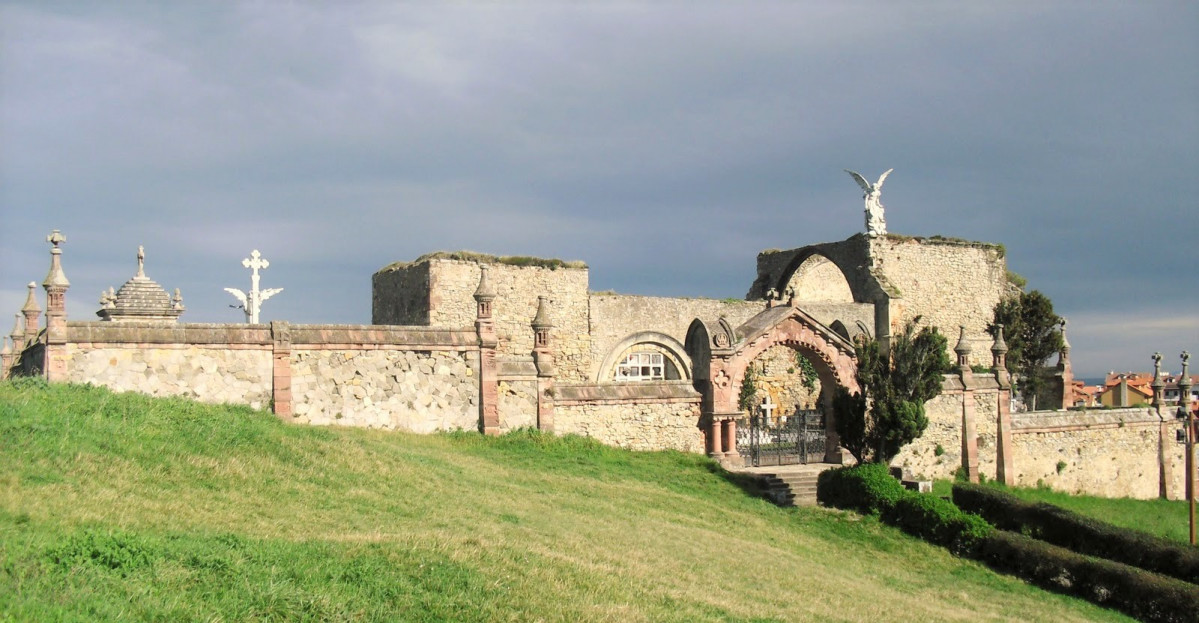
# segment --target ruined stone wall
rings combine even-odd
[[[378,325],[386,324],[395,325],[430,325],[429,283],[430,279],[428,262],[420,262],[411,264],[396,263],[381,269],[372,276],[372,323]]]
[[[962,393],[956,392],[944,392],[924,405],[929,423],[923,435],[912,443],[902,449],[892,462],[893,466],[902,466],[910,469],[912,474],[920,479],[951,479],[962,463],[961,441],[962,427]]]
[[[924,324],[938,327],[950,340],[949,348],[953,348],[961,325],[965,325],[972,352],[970,359],[972,364],[990,365],[992,340],[984,331],[992,318],[994,306],[1011,290],[1006,275],[1006,263],[999,245],[963,241],[907,238],[896,236],[884,236],[870,239],[870,251],[875,271],[882,274],[899,292],[899,300],[892,307],[892,329],[898,328],[905,320],[920,315]]]
[[[588,329],[588,273],[587,268],[519,266],[499,262],[430,258],[388,274],[416,271],[422,265],[427,267],[427,285],[421,285],[415,276],[376,279],[374,297],[377,309],[399,306],[392,300],[404,300],[412,294],[395,288],[419,287],[428,292],[428,324],[433,327],[456,328],[472,327],[476,319],[476,302],[473,297],[479,283],[481,261],[489,265],[489,280],[497,295],[493,305],[493,318],[499,342],[497,357],[529,357],[533,347],[532,320],[536,313],[538,296],[548,296],[548,313],[553,326],[551,333],[551,347],[554,351],[559,379],[581,381],[587,376],[591,353]]]
[[[557,434],[576,434],[593,438],[605,444],[637,450],[656,450],[671,449],[686,452],[704,452],[704,438],[698,426],[700,414],[700,395],[686,382],[586,385],[558,386],[555,414],[555,430]]]
[[[786,345],[774,345],[755,358],[752,364],[757,372],[755,404],[760,404],[768,395],[773,404],[777,405],[774,416],[789,416],[802,409],[815,409],[819,407],[821,384],[818,376],[812,379],[813,389],[808,389],[804,384],[804,374],[797,359],[798,351]]]
[[[477,353],[456,351],[370,350],[355,349],[309,350],[293,349],[291,356],[291,379],[295,421],[300,423],[404,430],[421,433],[459,429],[477,430],[479,390]]]
[[[614,352],[624,339],[639,332],[656,332],[670,336],[681,344],[685,342],[687,330],[695,318],[714,319],[725,316],[734,327],[765,309],[761,302],[696,298],[674,298],[609,294],[591,294],[589,298],[590,315],[588,328],[591,337],[590,366],[588,380],[603,382],[611,379],[607,378],[611,371],[599,369],[604,361],[619,353]],[[685,361],[687,353],[679,353]]]
[[[1062,491],[1114,497],[1153,498],[1160,496],[1160,467],[1159,452],[1162,420],[1148,407],[1110,410],[1033,412],[1013,414],[1014,465],[1016,469],[1016,484],[1023,486],[1044,485]],[[1171,430],[1165,450],[1171,476],[1167,493],[1174,500],[1184,496],[1184,452],[1174,442]]]

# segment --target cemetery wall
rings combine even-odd
[[[674,450],[700,453],[704,451],[704,437],[698,426],[700,414],[700,396],[688,381],[671,382],[616,384],[583,384],[558,386],[556,390],[555,411],[555,431],[559,434],[576,434],[591,437],[605,444],[637,450]]]
[[[475,332],[372,325],[257,325],[68,322],[65,356],[68,381],[102,385],[117,391],[133,391],[162,396],[184,396],[206,402],[247,404],[255,408],[272,408],[287,419],[315,425],[342,425],[427,432],[458,428],[477,429],[479,402],[479,371],[477,339]]]
[[[1016,470],[1015,484],[1023,486],[1041,485],[1072,493],[1086,493],[1111,497],[1155,498],[1161,494],[1164,482],[1166,495],[1174,500],[1184,497],[1184,450],[1174,439],[1175,423],[1168,419],[1162,420],[1153,408],[1130,408],[1126,409],[1075,411],[1045,411],[1013,414],[1013,441]]]

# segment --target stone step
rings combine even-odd
[[[766,473],[757,475],[757,479],[765,496],[779,506],[808,506],[816,504],[816,490],[818,474],[811,472],[793,473]]]

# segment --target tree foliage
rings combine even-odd
[[[851,394],[843,388],[839,388],[833,400],[837,431],[842,443],[859,462],[888,463],[904,446],[921,436],[928,424],[924,403],[940,394],[944,371],[951,367],[947,352],[947,339],[932,326],[915,330],[920,317],[910,320],[893,338],[889,356],[885,356],[877,339],[860,338],[855,344],[858,368],[855,376],[861,392]]]
[[[1009,370],[1015,374],[1018,391],[1035,407],[1036,396],[1046,388],[1046,379],[1041,371],[1052,356],[1060,351],[1063,345],[1060,329],[1061,318],[1055,314],[1051,300],[1036,289],[999,302],[994,310],[992,323],[988,327],[988,331],[994,338],[998,325],[1003,325],[1005,340],[1009,348],[1007,359]]]
[[[746,368],[740,388],[738,399],[738,406],[743,411],[748,411],[752,416],[754,407],[756,407],[757,385],[757,375],[752,361]]]

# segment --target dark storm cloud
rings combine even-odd
[[[287,289],[264,308],[265,315],[300,322],[369,321],[369,274],[386,263],[445,248],[587,260],[594,288],[662,295],[743,296],[757,251],[845,238],[862,228],[860,195],[842,167],[874,175],[895,166],[884,195],[890,229],[904,234],[957,236],[1005,243],[1010,265],[1071,315],[1076,366],[1083,372],[1141,366],[1145,348],[1181,331],[1194,347],[1195,289],[1176,285],[1191,260],[1182,233],[1199,225],[1186,174],[1199,169],[1199,79],[1192,67],[1199,45],[1192,32],[1199,10],[1190,3],[1003,5],[853,3],[419,5],[262,3],[11,5],[0,7],[0,217],[0,305],[17,310],[25,282],[45,275],[44,235],[51,227],[65,230],[71,315],[89,318],[100,289],[129,278],[137,244],[147,245],[149,275],[167,287],[182,287],[192,321],[237,320],[221,287],[246,287],[240,260],[254,247],[274,262],[263,281]],[[1141,320],[1151,335],[1127,340],[1110,329]]]

